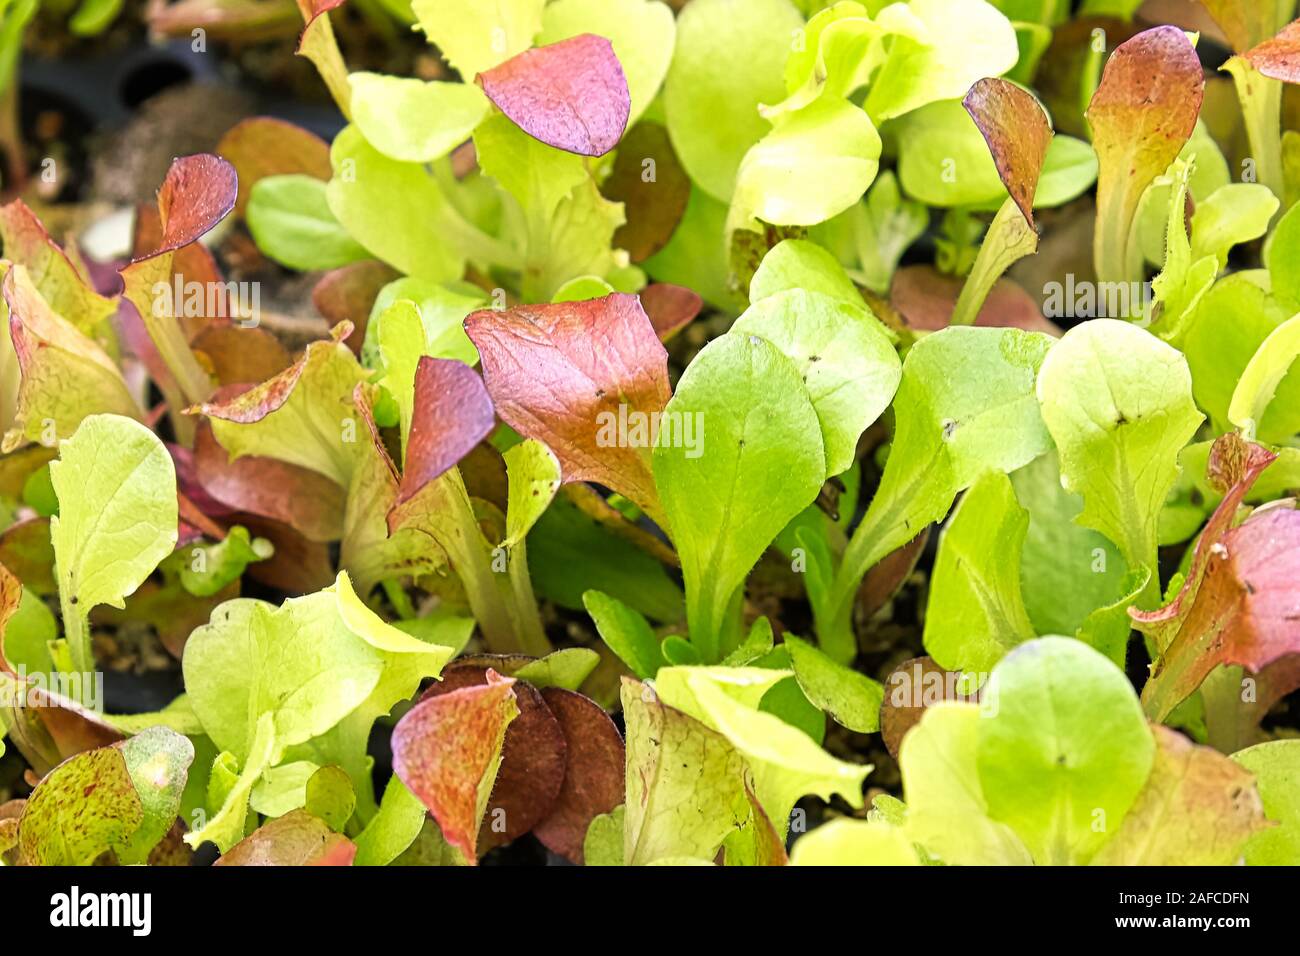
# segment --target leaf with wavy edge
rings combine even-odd
[[[103,412],[138,419],[143,416],[116,364],[100,346],[69,321],[55,312],[41,295],[24,266],[16,264],[10,267],[3,281],[3,293],[8,315],[8,331],[19,374],[13,422],[5,433],[1,447],[6,454],[31,441],[50,443],[73,434],[86,416]]]
[[[1148,612],[1129,611],[1137,627],[1152,638],[1160,654],[1142,694],[1144,706],[1153,719],[1163,719],[1177,704],[1191,694],[1217,665],[1239,665],[1257,673],[1291,654],[1300,653],[1295,621],[1300,620],[1300,592],[1295,587],[1295,558],[1300,552],[1300,513],[1286,508],[1261,509],[1237,527],[1232,527],[1239,505],[1256,478],[1276,457],[1266,449],[1230,434],[1219,438],[1211,452],[1210,472],[1213,481],[1227,493],[1204,529],[1180,593],[1162,609]]]

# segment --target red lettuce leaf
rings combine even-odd
[[[625,75],[608,39],[591,34],[583,34],[549,45],[527,50],[476,77],[488,98],[525,132],[547,145],[580,155],[601,156],[614,148],[622,137],[630,112],[630,97]]]
[[[474,370],[460,361],[422,356],[417,366],[414,387],[414,406],[406,453],[405,469],[398,498],[399,504],[408,501],[427,484],[453,467],[490,433],[495,423],[492,401],[482,379]]]
[[[484,310],[468,315],[464,327],[480,353],[485,383],[500,417],[523,435],[545,442],[560,460],[564,482],[595,481],[626,496],[657,520],[662,516],[650,462],[652,446],[632,447],[625,441],[606,448],[598,442],[603,422],[617,422],[621,414],[651,417],[662,411],[670,396],[666,352],[637,296],[615,293],[599,299],[543,305],[521,305],[504,311]]]
[[[459,850],[469,864],[476,863],[481,788],[490,786],[507,727],[519,712],[514,687],[516,680],[502,677],[489,668],[485,685],[468,686],[422,700],[399,721],[392,736],[394,773],[434,816],[447,843]]]
[[[1239,665],[1257,674],[1291,654],[1300,653],[1300,588],[1295,584],[1300,570],[1300,512],[1279,507],[1261,509],[1237,527],[1232,527],[1240,505],[1258,477],[1277,457],[1267,449],[1230,433],[1217,439],[1211,450],[1208,468],[1209,481],[1225,494],[1200,536],[1180,592],[1165,606],[1153,611],[1129,610],[1137,628],[1152,638],[1159,655],[1141,697],[1151,719],[1162,720],[1219,665]]]

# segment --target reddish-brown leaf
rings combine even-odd
[[[624,130],[630,113],[630,98],[625,75],[608,39],[591,34],[582,34],[556,43],[527,50],[476,77],[488,98],[525,132],[547,145],[581,155],[600,156],[615,148]]]
[[[698,316],[703,304],[701,297],[690,289],[669,283],[652,283],[640,291],[641,304],[661,342],[667,342]]]
[[[610,200],[624,203],[626,222],[614,233],[613,244],[628,251],[632,262],[643,262],[666,245],[684,214],[690,194],[690,181],[673,150],[665,126],[652,122],[641,122],[631,129],[620,143],[611,172],[601,185],[601,191]]]
[[[1032,228],[1034,224],[1033,203],[1045,159],[1053,134],[1047,115],[1034,96],[1012,82],[998,78],[986,78],[974,83],[962,102],[986,141],[1002,182]]]
[[[333,325],[346,321],[353,323],[354,333],[344,342],[359,356],[372,307],[381,289],[400,275],[388,265],[377,260],[361,260],[327,272],[312,289],[312,301],[317,311]]]
[[[906,733],[921,720],[926,708],[944,700],[973,701],[978,700],[978,694],[963,695],[957,690],[959,674],[944,669],[929,657],[925,656],[906,661],[894,669],[886,680],[880,715],[880,723],[882,738],[890,754],[896,758]]]
[[[24,685],[25,693],[16,696],[23,698],[3,704],[9,728],[9,739],[26,759],[38,780],[61,762],[79,753],[116,743],[124,739],[124,735],[106,722],[96,713],[65,697],[29,682]]]
[[[196,430],[194,456],[195,474],[204,491],[215,500],[232,511],[251,512],[290,526],[312,541],[325,542],[339,539],[342,535],[345,492],[339,485],[317,472],[269,457],[247,456],[232,460],[216,440],[208,423],[202,421]]]
[[[405,469],[398,498],[399,504],[410,500],[427,484],[450,469],[490,433],[495,423],[492,401],[482,379],[472,368],[456,360],[422,356],[419,361],[415,375],[413,415],[407,444]]]
[[[624,800],[625,780],[623,740],[616,727],[604,710],[586,696],[572,691],[553,687],[543,689],[541,695],[560,726],[567,745],[567,762],[560,791],[549,816],[533,827],[533,832],[542,843],[554,852],[575,863],[583,864],[583,843],[592,818],[612,810]]]
[[[220,866],[351,866],[356,853],[357,847],[343,835],[335,832],[323,821],[304,809],[297,809],[266,823],[233,847],[213,865]]]
[[[199,239],[232,211],[238,197],[238,180],[234,167],[224,159],[210,154],[198,154],[173,160],[158,195],[158,207],[163,229],[160,244],[152,252],[138,258],[150,258],[168,252],[173,252]]]
[[[242,328],[232,324],[219,324],[203,329],[191,341],[192,348],[206,357],[218,383],[223,386],[259,383],[273,377],[291,364],[293,358],[273,333],[258,327]]]
[[[422,700],[399,721],[392,736],[394,772],[432,813],[448,843],[460,851],[468,863],[477,863],[478,797],[486,776],[492,773],[508,726],[519,712],[514,689],[516,681],[487,670],[487,684],[466,687]]]
[[[1153,719],[1162,719],[1180,702],[1191,694],[1217,665],[1239,665],[1255,673],[1300,650],[1300,512],[1287,508],[1272,508],[1257,514],[1210,543],[1202,575],[1189,605],[1182,592],[1171,607],[1179,607],[1176,619],[1159,621],[1160,633],[1175,633],[1165,646],[1143,691],[1143,702]],[[1130,610],[1142,631],[1154,633],[1152,618]]]
[[[229,130],[218,143],[215,152],[230,162],[236,172],[238,181],[238,195],[235,208],[238,215],[243,215],[251,189],[260,179],[276,175],[303,174],[328,182],[332,175],[328,144],[311,132],[295,125],[272,117],[260,116],[244,119]]]
[[[620,493],[657,519],[662,516],[650,466],[651,446],[629,447],[629,442],[600,443],[599,435],[634,413],[648,418],[662,411],[671,394],[667,374],[667,353],[636,296],[617,293],[599,299],[544,305],[524,305],[502,311],[486,310],[472,313],[464,324],[480,353],[485,383],[500,416],[521,434],[545,442],[561,462],[564,482],[595,481]]]
[[[329,544],[310,540],[288,525],[269,518],[251,514],[238,513],[230,517],[229,522],[244,525],[252,535],[267,538],[275,548],[271,558],[248,565],[244,575],[265,585],[288,593],[301,594],[312,593],[330,585],[335,580],[336,572]]]
[[[1244,56],[1254,69],[1265,76],[1288,83],[1300,84],[1300,19],[1290,24],[1274,37],[1263,42],[1246,52]]]
[[[963,279],[941,273],[934,266],[918,264],[898,268],[892,282],[890,296],[892,305],[904,318],[909,328],[922,331],[937,331],[948,326],[963,285]],[[1038,303],[1020,286],[1011,279],[1003,278],[997,282],[985,301],[974,324],[983,327],[1011,327],[1041,332],[1058,337],[1062,334],[1060,328],[1044,317]]]
[[[912,541],[889,554],[869,570],[857,595],[857,606],[864,620],[870,618],[888,602],[912,573],[930,537],[931,526],[927,526]]]
[[[1137,628],[1152,637],[1159,655],[1141,695],[1148,714],[1159,721],[1195,690],[1217,665],[1240,665],[1256,673],[1300,649],[1300,588],[1296,583],[1300,567],[1300,512],[1281,508],[1262,509],[1236,528],[1232,526],[1242,502],[1257,478],[1277,457],[1267,449],[1231,433],[1220,437],[1212,447],[1207,471],[1211,482],[1225,494],[1200,536],[1181,590],[1168,605],[1153,611],[1129,610]]]
[[[1140,33],[1119,46],[1111,56],[1086,114],[1093,136],[1093,144],[1099,160],[1097,196],[1098,214],[1095,254],[1097,262],[1124,261],[1129,254],[1131,228],[1141,197],[1153,180],[1175,160],[1195,128],[1204,95],[1205,79],[1195,49],[1184,31],[1174,26],[1160,26]],[[1102,275],[1103,281],[1120,281],[1124,275]]]
[[[524,682],[514,684],[518,714],[506,730],[499,770],[478,835],[477,849],[479,853],[513,841],[531,830],[553,812],[565,777],[566,755],[566,734],[537,689]],[[468,687],[486,685],[489,673],[500,673],[482,662],[494,660],[491,655],[456,663],[444,669],[441,679],[427,690],[421,700],[431,699]],[[514,660],[513,656],[502,659],[503,666],[514,669],[528,661]]]

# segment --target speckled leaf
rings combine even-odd
[[[512,678],[503,678],[488,670],[486,684],[468,686],[421,701],[398,722],[393,734],[394,772],[434,815],[448,843],[460,851],[467,861],[475,864],[478,834],[502,758],[502,749],[507,727],[519,712]]]
[[[1051,125],[1045,112],[1033,95],[1009,81],[997,78],[986,78],[977,82],[964,97],[963,104],[985,138],[1003,183],[1030,225],[1034,225],[1033,202],[1052,135]]]
[[[122,751],[114,747],[106,747],[80,754],[61,764],[41,781],[27,801],[19,820],[17,846],[20,862],[30,865],[82,866],[91,864],[111,847],[125,845],[146,818]]]
[[[1300,83],[1300,21],[1294,21],[1274,37],[1263,42],[1243,54],[1245,58],[1255,70],[1267,77],[1293,84]]]
[[[214,865],[232,866],[351,866],[357,851],[356,846],[344,836],[333,831],[325,822],[304,809],[298,809],[263,825],[223,855]]]
[[[188,738],[165,727],[155,726],[145,730],[119,745],[142,808],[142,823],[126,843],[117,849],[118,860],[125,865],[143,863],[176,822],[181,806],[182,795],[187,783],[189,770],[195,754],[194,747]]]

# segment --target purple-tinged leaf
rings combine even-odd
[[[525,132],[547,145],[580,155],[601,156],[618,145],[630,114],[630,97],[625,75],[608,39],[591,34],[582,34],[556,43],[527,50],[476,76],[487,97]]]
[[[406,454],[405,470],[398,498],[399,503],[410,500],[421,488],[453,467],[490,433],[495,423],[492,401],[482,379],[472,368],[460,361],[422,356],[416,369],[414,389],[414,407]]]
[[[1042,169],[1053,134],[1047,115],[1034,96],[1012,82],[998,78],[986,78],[975,83],[963,100],[963,105],[976,124],[988,145],[1000,178],[1032,229],[1034,225],[1033,203]]]
[[[501,418],[523,435],[545,442],[560,460],[564,482],[593,481],[609,487],[638,504],[654,518],[661,514],[650,463],[653,441],[648,422],[655,421],[670,397],[666,351],[636,296],[616,293],[599,299],[543,305],[524,305],[502,311],[482,310],[467,317],[464,327],[480,353],[486,385]],[[626,435],[614,434],[623,421]]]

